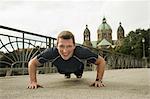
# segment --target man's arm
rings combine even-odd
[[[101,57],[99,55],[99,57],[96,62],[95,64],[97,65],[97,75],[96,79],[102,80],[103,78],[104,73],[105,69],[105,64],[106,64],[105,60]]]
[[[36,75],[37,66],[41,65],[40,64],[37,59],[36,57],[32,59],[31,59],[28,64],[28,69],[30,81],[28,87],[28,88],[33,89],[37,89],[35,88],[39,87],[41,86],[37,84],[37,80]]]
[[[106,62],[105,61],[102,57],[99,56],[95,63],[97,66],[97,74],[95,82],[91,85],[93,86],[98,87],[101,87],[105,86],[102,81],[105,69]]]

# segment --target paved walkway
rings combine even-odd
[[[71,79],[64,79],[63,75],[57,74],[43,74],[38,75],[38,80],[40,84],[44,86],[44,88],[40,88],[35,90],[29,89],[26,88],[28,83],[28,75],[23,76],[3,77],[0,78],[0,99],[150,99],[150,69],[123,69],[121,70],[106,70],[104,78],[104,81],[106,85],[106,87],[100,88],[89,87],[89,84],[93,82],[95,78],[96,74],[96,72],[95,71],[89,72],[84,72],[83,78],[81,79],[76,79],[74,75],[73,74]]]

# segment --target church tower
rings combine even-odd
[[[120,40],[124,38],[124,30],[122,26],[121,27],[121,22],[119,23],[120,25],[118,28],[117,33],[117,40]]]
[[[88,29],[88,25],[86,25],[86,29],[84,31],[84,40],[83,45],[90,47],[92,47],[92,45],[90,35],[90,30]]]
[[[104,39],[105,39],[109,42],[112,43],[112,31],[111,27],[107,24],[105,16],[102,21],[102,23],[99,27],[97,31],[98,43],[99,43]]]
[[[125,35],[124,30],[124,29],[121,24],[121,23],[120,21],[119,26],[117,30],[117,40],[115,44],[117,46],[121,46],[124,39],[124,33]]]

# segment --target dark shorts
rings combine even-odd
[[[61,69],[57,68],[59,73],[62,74],[72,74],[70,73],[78,74],[82,74],[84,69],[84,64],[81,65],[77,67],[80,67],[78,68],[74,71],[69,72],[71,71],[62,71]]]

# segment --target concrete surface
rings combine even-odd
[[[70,79],[64,79],[64,76],[60,74],[54,73],[56,74],[39,74],[38,77],[38,83],[44,86],[44,88],[32,89],[27,89],[28,81],[28,75],[23,76],[1,77],[0,80],[0,99],[150,99],[150,69],[123,69],[121,70],[106,70],[103,81],[106,85],[106,87],[100,88],[89,87],[89,83],[90,84],[95,80],[96,72],[97,71],[92,71],[84,72],[83,77],[82,79],[77,79],[72,73],[72,78]]]

